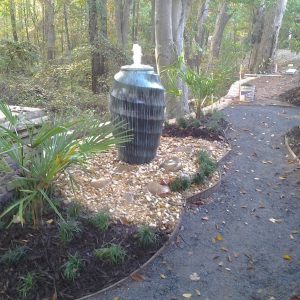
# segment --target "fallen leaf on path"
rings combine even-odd
[[[294,240],[294,236],[291,234],[290,233],[289,238],[292,240]]]
[[[190,299],[192,296],[192,294],[190,293],[184,293],[182,296],[187,299]]]
[[[298,230],[294,230],[293,229],[292,234],[298,234],[300,232]]]
[[[264,204],[260,204],[259,207],[261,209],[265,208],[265,205]]]
[[[228,271],[231,271],[231,269],[229,268],[224,268]]]
[[[220,261],[218,265],[221,267],[223,266],[223,262],[221,260],[221,263]]]
[[[262,192],[262,190],[257,188],[256,187],[255,191],[260,192]]]
[[[166,279],[166,276],[164,274],[160,274],[160,278],[162,279]]]
[[[195,292],[197,296],[200,296],[201,295],[200,290],[196,289],[195,288]]]
[[[200,276],[196,273],[193,273],[189,276],[191,281],[199,281],[200,280]]]
[[[286,254],[282,256],[283,259],[288,261],[292,260],[292,257],[290,255]]]
[[[280,176],[279,179],[284,180],[288,177]]]
[[[117,296],[113,298],[115,299],[113,300],[119,300],[119,297]]]
[[[228,249],[224,247],[221,247],[221,250],[225,252],[228,252]]]
[[[207,216],[203,217],[200,219],[207,221],[209,220],[209,217]]]
[[[138,273],[134,273],[130,275],[131,279],[135,281],[140,282],[145,280],[145,277],[142,275]]]
[[[218,234],[215,238],[216,241],[222,241],[223,239],[222,235],[220,234]]]
[[[282,219],[280,219],[270,218],[269,221],[275,224],[276,223],[282,223]]]
[[[254,180],[258,180],[257,181],[261,179],[257,177],[255,177]]]

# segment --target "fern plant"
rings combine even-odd
[[[9,107],[0,100],[0,111],[5,117],[7,122],[0,127],[0,160],[6,168],[11,166],[6,161],[3,155],[8,156],[13,165],[18,168],[19,176],[14,182],[15,187],[18,199],[0,214],[0,219],[10,213],[14,214],[13,222],[25,223],[26,211],[30,209],[34,225],[37,226],[41,223],[44,208],[46,204],[52,208],[62,221],[64,220],[58,209],[50,198],[49,193],[56,179],[61,172],[65,172],[68,174],[67,168],[72,165],[79,164],[83,164],[91,154],[97,153],[108,150],[111,146],[129,141],[129,133],[123,130],[125,124],[117,122],[104,122],[100,120],[91,118],[87,119],[83,118],[62,122],[55,120],[51,122],[42,123],[38,128],[32,124],[26,123],[28,138],[24,140],[18,130],[22,125],[21,122],[17,117],[13,115]],[[74,182],[72,177],[69,173],[69,179]]]

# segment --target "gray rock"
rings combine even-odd
[[[163,162],[160,166],[160,167],[165,169],[167,171],[172,172],[176,172],[182,169],[182,166],[179,159],[176,157],[171,157]]]
[[[111,180],[109,179],[94,179],[91,181],[91,185],[96,188],[101,189],[102,189],[111,183]]]
[[[156,182],[151,182],[147,184],[147,188],[149,192],[155,195],[162,196],[162,197],[165,196],[170,193],[170,188],[166,185],[162,185]]]

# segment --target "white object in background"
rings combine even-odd
[[[293,67],[293,64],[288,64],[289,69],[291,67]]]
[[[142,51],[141,46],[140,46],[137,44],[133,44],[133,49],[132,47],[133,55],[133,64],[136,65],[141,65]]]
[[[286,70],[285,73],[286,74],[293,75],[297,73],[297,69],[290,68]]]

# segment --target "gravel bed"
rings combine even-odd
[[[212,186],[219,180],[219,175],[216,171],[207,183],[201,186],[192,186],[189,191],[182,193],[170,191],[168,185],[169,181],[179,176],[190,176],[197,171],[196,155],[201,150],[207,150],[213,159],[218,161],[230,150],[227,143],[216,141],[210,141],[189,137],[184,138],[162,137],[156,158],[150,164],[136,165],[129,165],[119,160],[117,150],[113,149],[105,153],[98,154],[90,159],[84,169],[78,166],[71,168],[70,172],[78,184],[77,189],[73,190],[66,174],[61,174],[57,183],[58,191],[64,198],[66,202],[77,202],[84,206],[89,212],[107,211],[113,220],[118,220],[125,224],[146,224],[157,227],[163,230],[172,230],[178,220],[186,198]],[[176,161],[167,167],[165,162]]]

